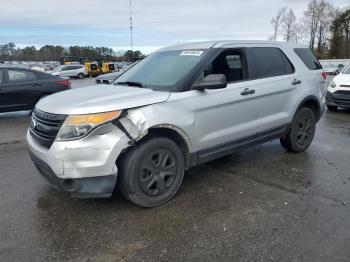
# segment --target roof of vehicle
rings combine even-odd
[[[199,42],[185,43],[171,46],[159,49],[158,51],[184,50],[187,49],[202,49],[217,48],[221,48],[230,45],[234,45],[241,44],[245,45],[252,44],[256,44],[263,45],[261,44],[282,46],[287,46],[293,48],[309,48],[307,47],[309,46],[300,44],[288,42],[269,41],[259,40],[223,40],[219,41],[207,41]]]
[[[18,70],[29,71],[35,73],[37,75],[39,75],[39,77],[47,79],[45,78],[61,78],[57,76],[54,76],[48,73],[43,71],[39,71],[34,69],[27,68],[15,66],[1,66],[1,69],[14,69]]]

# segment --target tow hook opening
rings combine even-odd
[[[67,191],[72,191],[76,189],[78,185],[76,181],[72,179],[66,179],[62,181],[62,187]]]

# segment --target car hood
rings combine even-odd
[[[96,80],[112,80],[116,79],[119,75],[121,75],[122,72],[113,72],[115,73],[110,73],[106,74],[96,77]]]
[[[46,97],[42,99],[37,103],[36,108],[42,111],[55,114],[85,114],[111,111],[138,107],[157,103],[164,102],[168,99],[170,92],[153,91],[153,90],[136,87],[125,86],[107,85],[102,84],[93,86],[73,89],[57,93]]]
[[[350,74],[340,74],[336,76],[333,80],[335,83],[340,84],[350,84]]]

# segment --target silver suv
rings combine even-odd
[[[39,101],[33,112],[31,124],[27,134],[27,139],[31,157],[39,171],[57,188],[71,193],[72,197],[90,198],[111,196],[117,184],[126,198],[139,206],[152,207],[165,203],[175,195],[181,185],[185,170],[193,166],[222,157],[238,150],[278,138],[286,150],[298,153],[307,149],[313,140],[316,124],[324,112],[325,104],[326,76],[317,60],[306,46],[284,43],[257,41],[216,41],[177,45],[159,50],[124,72],[112,85],[101,85],[75,89],[49,96]]]
[[[63,65],[58,67],[49,73],[50,73],[53,75],[64,77],[71,77],[81,79],[83,79],[86,75],[87,77],[87,73],[85,68],[84,65],[75,64],[72,64],[68,65]]]

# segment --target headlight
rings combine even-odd
[[[330,87],[335,88],[337,85],[333,80],[330,84]]]
[[[72,115],[68,116],[59,131],[56,140],[60,141],[65,140],[73,140],[81,138],[85,136],[92,130],[96,127],[103,124],[111,121],[117,118],[121,115],[122,111],[112,111],[114,112],[99,113],[95,114],[81,115]]]

